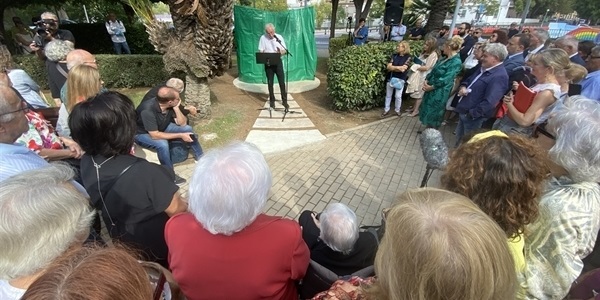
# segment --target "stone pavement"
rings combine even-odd
[[[276,94],[276,106],[278,110],[269,111],[269,100],[264,103],[263,110],[257,111],[258,117],[251,130],[246,137],[246,141],[254,144],[265,154],[279,152],[318,141],[324,140],[325,138],[308,117],[293,98],[292,95],[288,95],[288,104],[290,108],[290,113],[286,114],[284,119],[283,108],[280,94]]]
[[[265,155],[273,173],[273,185],[271,195],[265,208],[266,213],[296,219],[303,210],[322,211],[329,202],[342,202],[354,209],[362,225],[379,224],[382,209],[390,206],[398,194],[410,188],[415,188],[420,185],[426,166],[421,153],[417,131],[419,127],[418,118],[404,117],[392,117],[352,129],[328,135],[327,139],[286,151]],[[176,172],[185,178],[191,178],[194,164],[176,165]],[[448,145],[454,144],[455,139],[452,133],[454,126],[445,126],[441,130]],[[434,187],[439,186],[440,171],[435,171],[428,185]],[[185,196],[187,184],[181,187]]]

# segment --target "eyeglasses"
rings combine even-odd
[[[532,135],[533,138],[538,138],[540,134],[545,136],[553,140],[556,140],[556,138],[552,133],[548,132],[545,128],[547,123],[543,123],[537,126],[536,126]]]
[[[474,32],[474,34],[481,34],[483,32]]]
[[[20,103],[20,108],[16,110],[8,112],[2,113],[0,115],[1,116],[10,114],[22,111],[25,113],[29,112],[30,109],[28,103],[22,100]]]

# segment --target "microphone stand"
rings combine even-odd
[[[293,56],[289,51],[282,43],[280,39],[278,38],[276,34],[274,36],[275,39],[278,43],[283,49],[286,53],[286,70],[285,75],[286,79],[285,88],[286,98],[287,100],[287,96],[289,84],[289,56]],[[301,114],[300,112],[292,111],[285,107],[284,112],[282,119],[283,123],[287,114],[287,113],[294,114]],[[283,100],[283,94],[282,96],[282,102]]]
[[[435,169],[428,164],[427,163],[426,170],[426,171],[424,175],[420,186],[421,188],[426,187],[429,180],[432,175],[432,174]]]

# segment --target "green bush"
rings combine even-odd
[[[86,23],[80,23],[76,24],[67,24],[61,25],[61,29],[65,29],[72,32],[76,40],[76,48],[84,49],[94,54],[114,54],[114,48],[109,34],[108,34],[104,23],[94,23],[90,24]],[[143,24],[136,23],[134,24],[125,24],[126,30],[125,36],[126,36],[129,47],[133,54],[157,54],[148,39],[148,35]]]
[[[334,38],[333,38],[329,40],[329,58],[333,58],[339,51],[352,45],[352,40],[346,35],[343,36]]]
[[[101,77],[104,82],[104,86],[108,88],[122,88],[145,87],[152,86],[159,82],[166,80],[169,76],[165,70],[161,55],[102,55],[96,55]],[[43,89],[48,88],[47,77],[44,63],[36,57],[32,55],[23,55],[13,57],[19,69],[25,70]]]
[[[361,46],[353,46],[343,49],[335,56],[329,59],[327,76],[328,92],[329,96],[333,99],[334,108],[340,110],[347,110],[351,109],[364,110],[382,105],[384,101],[385,89],[385,77],[387,73],[386,66],[389,61],[391,56],[396,50],[397,42],[387,42],[383,43],[371,43]],[[410,41],[411,54],[417,56],[421,53],[423,46],[423,41]]]

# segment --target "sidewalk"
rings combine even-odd
[[[327,139],[283,152],[279,152],[265,155],[273,173],[273,185],[270,197],[264,211],[269,214],[296,219],[303,210],[322,211],[329,202],[341,202],[350,206],[356,213],[360,223],[364,225],[379,224],[382,209],[390,206],[398,194],[410,188],[415,188],[420,185],[426,166],[420,150],[418,130],[419,126],[418,118],[404,117],[392,117],[350,130],[328,135]],[[176,166],[176,172],[185,178],[191,178],[194,164]],[[455,140],[452,134],[454,126],[446,126],[441,129],[447,144],[453,144]],[[434,187],[439,186],[440,171],[435,171],[428,185]],[[187,184],[181,187],[187,193]]]

